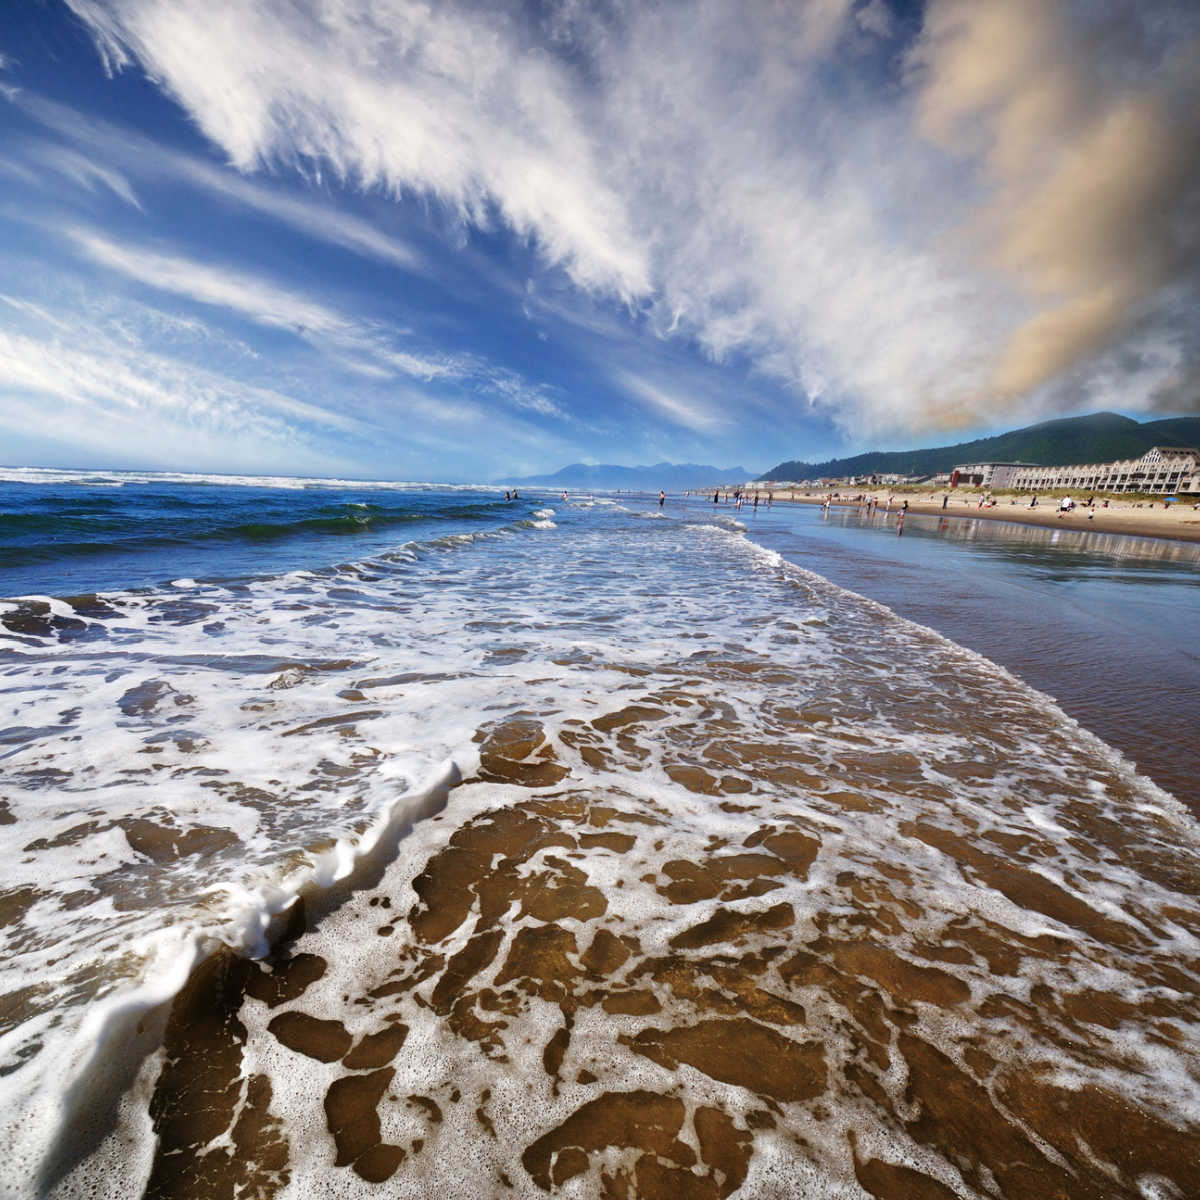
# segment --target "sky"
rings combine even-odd
[[[0,463],[26,465],[185,470],[470,482],[549,472],[569,463],[699,462],[760,472],[779,462],[959,441],[1049,418],[1110,409],[1141,418],[1200,412],[1200,7],[1191,0],[695,0],[522,0],[23,0],[0,5]]]

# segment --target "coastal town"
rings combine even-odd
[[[1200,450],[1190,447],[1155,446],[1139,457],[1104,463],[1050,466],[1016,462],[978,462],[958,464],[951,471],[930,475],[880,473],[788,481],[757,479],[737,489],[727,486],[711,489],[712,496],[731,501],[783,501],[865,509],[873,515],[914,514],[1010,521],[1029,525],[1072,525],[1107,532],[1200,542]]]
[[[973,488],[1030,493],[1070,489],[1117,495],[1200,497],[1200,451],[1193,447],[1152,447],[1139,458],[1077,465],[1046,466],[1019,462],[977,462],[958,465],[948,472],[932,475],[875,474],[789,481],[765,480],[750,483],[749,488],[843,489],[857,487],[898,487]]]

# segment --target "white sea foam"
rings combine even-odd
[[[610,916],[652,955],[671,955],[671,938],[729,905],[715,898],[665,911],[654,883],[670,860],[692,861],[707,839],[738,847],[784,802],[819,831],[822,849],[805,882],[784,893],[798,910],[797,940],[815,938],[819,913],[838,913],[848,878],[870,877],[880,862],[908,865],[913,880],[890,884],[913,912],[897,953],[948,937],[956,921],[1073,943],[1060,960],[1029,960],[1004,986],[1026,1003],[1038,988],[1134,997],[1146,988],[1130,959],[970,875],[948,850],[916,836],[925,825],[962,839],[1039,840],[1049,848],[1031,868],[1041,879],[1159,954],[1185,962],[1200,953],[1187,897],[1140,871],[1136,857],[1106,851],[1100,872],[1081,832],[1090,816],[1120,822],[1139,847],[1195,854],[1196,832],[1179,805],[1041,696],[981,657],[750,544],[732,518],[633,525],[617,503],[599,503],[583,525],[574,506],[554,539],[526,535],[521,521],[502,534],[463,533],[397,548],[381,570],[343,569],[152,593],[105,595],[115,614],[89,618],[88,639],[62,640],[51,630],[11,638],[4,695],[14,733],[8,760],[7,895],[27,890],[31,904],[6,934],[3,990],[42,989],[25,1018],[0,1038],[1,1110],[24,1122],[20,1157],[0,1167],[0,1185],[17,1195],[63,1114],[64,1092],[137,1012],[172,993],[196,956],[219,942],[260,951],[267,922],[302,888],[332,886],[393,832],[403,798],[424,796],[450,760],[473,772],[481,730],[512,716],[538,719],[556,756],[592,794],[626,796],[662,821],[631,859],[590,857],[583,868],[608,901]],[[488,1090],[517,1147],[566,1116],[586,1093],[574,1084],[555,1094],[538,1061],[550,1012],[538,1003],[508,1018],[515,1065],[504,1068],[449,1041],[424,996],[403,1009],[411,1040],[398,1068],[398,1095],[454,1078],[475,1097]],[[921,1030],[950,1053],[971,1038],[999,1060],[1024,1058],[1161,1108],[1164,1072],[1171,1106],[1194,1112],[1197,1030],[1183,1031],[1188,1057],[1172,1070],[1159,1046],[1116,1029],[1094,1035],[1111,1066],[1081,1063],[1004,1023],[964,1013],[951,1021],[918,1004]],[[324,1167],[330,1154],[320,1101],[334,1069],[280,1051],[264,1028],[271,1014],[249,1005],[251,1066],[270,1073],[297,1158],[289,1195],[367,1194],[368,1186]],[[304,945],[338,965],[304,1000],[310,1014],[348,1020],[340,997],[390,966],[388,941],[361,931],[366,893],[329,917]],[[480,782],[454,790],[443,817],[420,824],[396,850],[384,886],[403,897],[430,854],[475,815],[525,798],[525,790]],[[404,1194],[489,1194],[494,1175],[465,1161],[479,1146],[472,1110],[447,1112],[447,1149]],[[605,1038],[612,1086],[662,1088],[669,1073],[644,1059],[612,1057],[612,1030],[634,1032],[646,1022],[581,1011],[571,1050],[578,1068]],[[725,742],[792,751],[812,778],[852,788],[865,804],[849,813],[825,799],[823,787],[779,783],[774,792]],[[607,759],[584,761],[570,733],[636,704],[662,711],[649,734],[602,742]],[[756,795],[752,809],[724,809],[676,780],[680,761],[740,781]],[[814,1195],[845,1167],[847,1113],[832,1128],[810,1129],[825,1175],[812,1166]],[[689,1070],[671,1077],[690,1107],[716,1101],[737,1112],[738,1089]],[[799,1186],[767,1132],[756,1137],[755,1186]],[[979,1003],[996,985],[977,962],[948,965]],[[812,1020],[838,1045],[834,1014],[811,999]],[[72,606],[45,596],[51,616],[78,619]],[[927,1171],[950,1183],[954,1169],[935,1155]]]

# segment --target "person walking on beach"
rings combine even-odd
[[[942,507],[942,511],[946,510],[948,503],[949,495],[948,493],[943,496],[941,508]]]

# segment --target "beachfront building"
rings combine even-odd
[[[1018,462],[985,462],[956,466],[950,476],[950,486],[974,486],[987,488],[1004,489],[1014,486],[1012,480],[1017,471],[1032,465]]]
[[[1024,466],[1013,474],[1009,483],[990,485],[1025,491],[1064,489],[1096,492],[1119,493],[1200,495],[1200,450],[1188,447],[1154,447],[1139,458],[1106,463],[1081,464],[1069,466]]]

